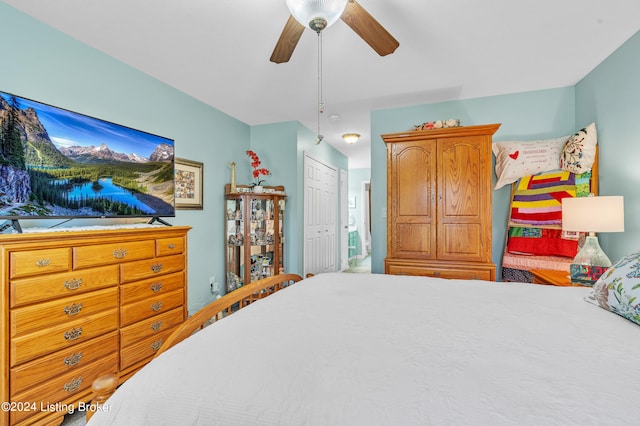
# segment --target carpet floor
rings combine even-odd
[[[368,256],[363,259],[354,259],[348,263],[350,263],[350,267],[342,272],[348,273],[371,273],[371,256]]]
[[[64,419],[60,426],[82,426],[86,425],[86,413],[83,411],[77,411],[72,414],[67,414]]]

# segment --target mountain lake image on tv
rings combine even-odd
[[[34,101],[0,91],[0,217],[5,219],[71,217],[171,217],[175,215],[174,191],[174,140],[165,138]]]

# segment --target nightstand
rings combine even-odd
[[[547,270],[541,269],[536,269],[534,270],[530,270],[533,276],[533,284],[539,284],[561,286],[586,286],[581,284],[575,283],[570,282],[570,275],[568,271]]]

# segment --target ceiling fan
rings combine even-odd
[[[394,52],[400,44],[382,25],[354,0],[336,0],[334,9],[326,13],[335,14],[333,18],[316,17],[313,13],[319,10],[324,11],[327,7],[331,9],[330,1],[315,1],[287,0],[287,5],[292,14],[286,23],[270,59],[271,62],[280,63],[288,62],[305,28],[301,22],[307,22],[309,27],[318,33],[339,18],[344,22],[354,31],[382,57]]]

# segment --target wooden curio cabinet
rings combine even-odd
[[[250,192],[251,188],[240,185],[233,194],[228,183],[225,187],[225,239],[226,291],[230,292],[244,285],[265,277],[284,273],[284,218],[286,203],[286,197],[283,186],[267,186],[262,193]]]
[[[385,260],[385,274],[423,275],[450,278],[495,280],[495,266],[492,262],[492,165],[491,151],[492,137],[500,124],[414,131],[382,135],[387,148],[387,256]]]

